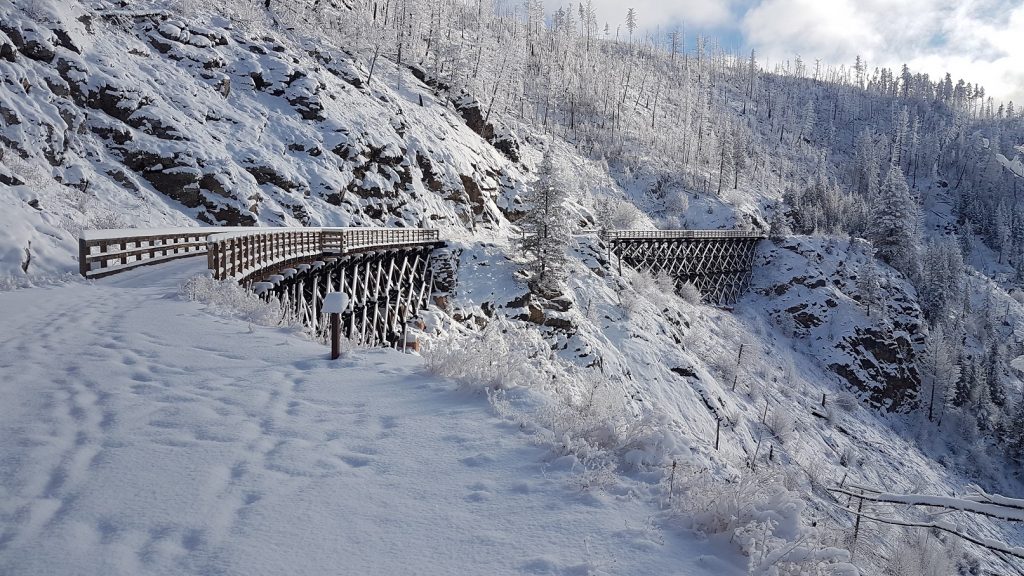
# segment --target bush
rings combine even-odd
[[[180,286],[179,293],[185,299],[205,304],[208,310],[217,315],[239,318],[253,324],[264,326],[296,326],[297,322],[290,314],[286,314],[279,302],[272,299],[267,302],[240,286],[233,280],[217,281],[204,273],[190,278]]]
[[[692,305],[698,305],[703,303],[703,296],[695,285],[690,282],[684,282],[679,288],[677,292],[680,298]]]
[[[859,574],[849,563],[849,551],[821,544],[822,535],[819,529],[807,529],[802,526],[801,517],[806,505],[797,492],[786,489],[779,473],[770,470],[756,472],[744,471],[729,481],[721,481],[701,470],[684,488],[684,497],[676,499],[676,510],[692,518],[692,527],[706,535],[727,534],[732,542],[748,557],[748,574],[775,576],[783,574]]]
[[[667,273],[662,273],[655,275],[647,271],[638,271],[628,270],[626,275],[637,295],[650,302],[660,310],[673,307],[677,304],[674,279]],[[638,309],[635,303],[628,303],[628,297],[623,299],[623,305],[630,314]]]
[[[6,274],[0,276],[0,292],[11,291],[18,289],[37,287],[61,285],[81,278],[78,275],[71,272],[57,274],[37,273],[24,273],[16,275]]]
[[[628,402],[628,396],[623,386],[592,369],[579,368],[557,357],[537,329],[521,325],[499,316],[478,333],[452,334],[428,342],[423,352],[428,369],[435,374],[455,380],[464,388],[485,391],[495,411],[504,418],[517,422],[521,428],[537,435],[539,443],[548,445],[560,454],[575,457],[588,471],[623,465],[636,468],[663,463],[666,454],[676,449],[675,441],[667,431],[667,423],[635,416]]]
[[[596,200],[595,209],[598,222],[604,230],[612,230],[631,229],[639,225],[643,225],[645,215],[634,205],[626,200],[609,197]]]
[[[778,407],[768,413],[766,424],[781,445],[791,440],[796,433],[796,424],[793,416],[786,408]]]
[[[499,390],[531,385],[545,379],[544,371],[538,368],[551,353],[550,348],[538,332],[519,327],[504,317],[498,317],[487,325],[481,332],[466,335],[450,332],[446,337],[429,340],[422,351],[428,368],[432,373],[455,380],[465,388]]]
[[[857,398],[853,394],[844,391],[837,394],[833,402],[837,406],[845,412],[851,412],[856,409],[858,402]]]

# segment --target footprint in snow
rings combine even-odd
[[[460,462],[467,467],[482,467],[494,462],[496,460],[491,456],[480,452],[479,454],[472,456],[460,459]]]
[[[490,500],[492,496],[490,492],[482,491],[474,491],[465,497],[465,501],[478,503],[483,502]]]
[[[352,454],[340,456],[340,459],[351,467],[358,468],[366,467],[372,463],[372,459],[364,455]]]

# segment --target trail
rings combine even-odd
[[[0,361],[0,574],[565,574],[738,574],[695,541],[655,525],[656,509],[632,496],[626,483],[602,491],[574,488],[572,471],[491,411],[485,401],[424,373],[419,358],[385,350],[356,352],[332,364],[323,347],[279,330],[253,328],[240,321],[215,317],[176,296],[178,283],[202,269],[203,262],[192,259],[130,272],[102,281],[0,293],[3,324]]]

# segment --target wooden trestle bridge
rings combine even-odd
[[[329,292],[347,293],[350,305],[341,318],[346,336],[368,344],[403,345],[406,324],[427,305],[433,291],[434,253],[445,245],[437,230],[410,228],[244,228],[199,228],[103,230],[83,232],[79,242],[80,273],[87,278],[99,278],[141,266],[205,254],[211,275],[218,280],[233,280],[264,298],[278,298],[286,310],[315,330],[324,328],[323,300]],[[756,232],[729,230],[618,230],[601,233],[611,255],[617,256],[620,273],[623,263],[636,269],[670,274],[679,286],[688,281],[694,284],[709,303],[733,304],[749,285],[756,244],[766,236]]]
[[[403,346],[406,325],[429,301],[433,279],[431,254],[444,245],[437,230],[405,228],[250,228],[192,228],[161,230],[109,230],[85,232],[80,240],[80,273],[87,278],[98,278],[133,268],[191,256],[206,255],[208,267],[215,279],[236,281],[265,299],[278,298],[285,310],[316,331],[327,328],[323,304],[327,293],[340,291],[347,294],[350,305],[342,315],[342,326],[346,337],[371,345]]]
[[[672,277],[678,290],[684,283],[692,283],[707,302],[718,305],[732,305],[748,288],[752,272],[753,260],[758,242],[768,236],[760,232],[737,230],[617,230],[603,232],[601,236],[608,248],[609,258],[616,255],[620,274],[623,263],[635,269],[658,274],[666,273]]]

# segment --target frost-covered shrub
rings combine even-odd
[[[541,417],[546,426],[555,432],[564,451],[585,459],[612,460],[618,465],[633,469],[663,465],[671,459],[667,456],[678,451],[677,441],[670,433],[670,423],[667,418],[648,413],[640,416],[635,415],[628,401],[628,394],[621,384],[590,370],[566,370],[555,391],[554,401]]]
[[[833,403],[842,410],[846,412],[852,412],[857,407],[858,403],[857,397],[848,392],[844,391],[836,395]]]
[[[423,352],[428,369],[435,374],[452,379],[469,388],[498,390],[535,384],[546,377],[540,367],[551,354],[550,348],[537,331],[520,327],[504,317],[499,316],[478,333],[464,334],[450,332],[448,336],[428,341]]]
[[[122,229],[135,228],[136,226],[121,214],[110,212],[105,213],[94,214],[89,217],[88,227],[92,229]]]
[[[766,424],[773,434],[778,440],[780,444],[784,444],[794,437],[796,433],[796,423],[794,418],[788,409],[780,406],[770,411],[766,419]]]
[[[686,282],[681,285],[677,291],[677,293],[683,300],[692,305],[700,305],[703,301],[703,296],[695,285],[690,282]]]
[[[858,456],[856,450],[852,446],[846,445],[840,453],[840,466],[847,467],[857,462]]]
[[[72,281],[80,277],[70,272],[59,274],[41,274],[33,273],[13,275],[0,275],[0,292],[11,291],[18,289],[47,286],[58,285]]]
[[[947,548],[932,535],[929,531],[918,528],[900,528],[896,547],[899,553],[890,556],[886,573],[895,576],[944,576],[957,573],[956,566]]]
[[[232,280],[218,281],[207,275],[196,275],[185,281],[181,286],[179,292],[183,298],[205,304],[208,310],[218,315],[236,317],[256,325],[269,326],[295,326],[295,321],[287,315],[277,300],[264,301]]]
[[[858,575],[857,569],[848,564],[849,551],[821,544],[822,534],[816,529],[804,527],[800,519],[806,505],[797,493],[784,488],[782,477],[776,471],[766,470],[757,472],[745,471],[727,483],[702,471],[685,486],[683,496],[675,500],[675,508],[689,518],[693,529],[708,535],[725,534],[748,558],[748,573],[767,576],[780,576],[784,574],[841,574],[845,576]]]
[[[792,533],[799,532],[799,516],[806,504],[795,493],[791,493],[782,486],[780,477],[772,470],[755,472],[746,471],[727,481],[701,472],[684,489],[684,497],[677,500],[679,509],[690,517],[694,528],[705,534],[731,534],[753,522],[763,522],[771,520],[775,529]]]
[[[644,215],[636,206],[626,200],[606,197],[598,200],[595,204],[595,209],[598,222],[601,227],[606,230],[619,230],[632,229],[644,222]]]
[[[625,273],[637,295],[651,303],[660,310],[673,307],[677,304],[674,279],[667,273],[662,273],[655,275],[647,271],[637,271],[631,270]],[[633,313],[639,310],[638,302],[627,303],[627,299],[623,297],[623,304],[629,313]]]
[[[633,468],[663,464],[667,454],[677,452],[676,441],[669,431],[669,424],[652,416],[638,417],[630,406],[627,393],[621,383],[610,380],[596,370],[580,368],[556,356],[536,328],[518,324],[499,316],[478,333],[454,333],[428,341],[423,353],[428,369],[435,374],[456,380],[461,386],[475,390],[484,390],[496,412],[536,436],[539,443],[550,446],[558,454],[575,457],[586,470],[622,466]]]

